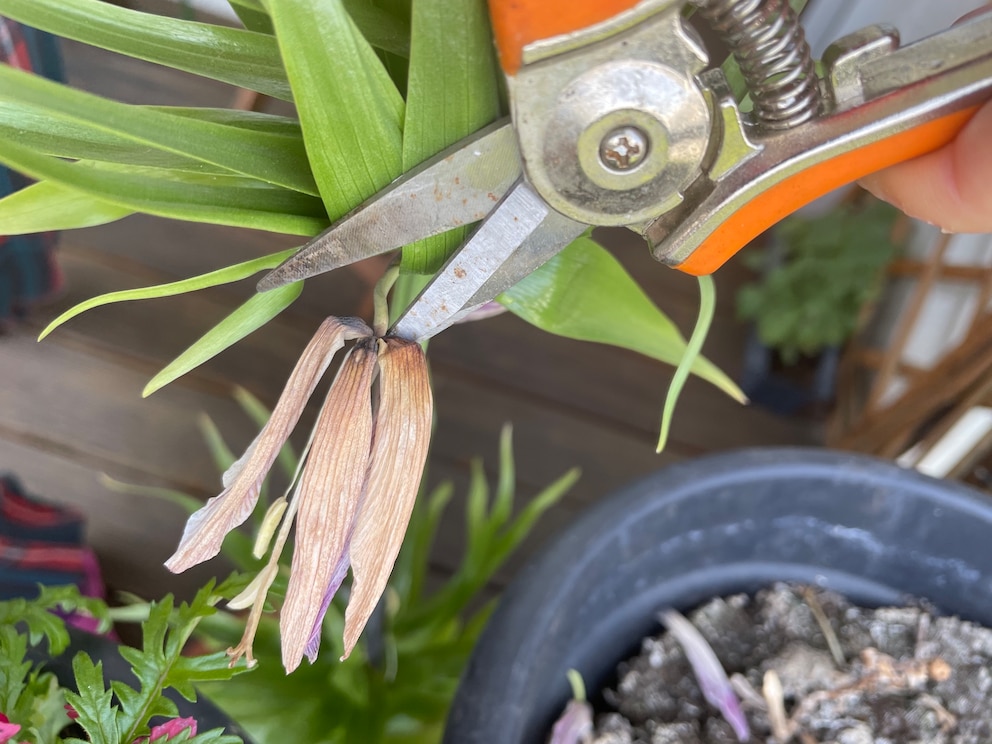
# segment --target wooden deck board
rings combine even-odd
[[[31,491],[81,507],[90,517],[90,536],[100,552],[111,585],[152,595],[194,585],[167,575],[158,565],[178,540],[182,519],[168,506],[134,502],[101,489],[95,477],[102,471],[125,481],[178,487],[204,497],[217,492],[218,476],[196,430],[201,411],[213,417],[234,446],[244,446],[256,432],[229,395],[233,385],[244,385],[271,407],[304,344],[324,316],[355,313],[367,299],[369,288],[346,269],[310,282],[300,300],[280,318],[175,384],[143,401],[139,394],[148,377],[252,293],[251,282],[212,289],[195,295],[103,308],[75,319],[40,345],[33,340],[38,330],[61,310],[94,294],[188,277],[300,243],[292,237],[138,216],[65,235],[61,262],[67,278],[66,294],[54,305],[36,313],[24,329],[0,339],[0,464],[20,474]],[[758,410],[741,407],[705,383],[691,380],[680,402],[668,452],[659,457],[653,451],[662,401],[672,369],[630,352],[551,337],[508,315],[487,322],[453,328],[433,341],[430,354],[439,417],[428,482],[451,477],[462,497],[472,457],[484,456],[489,474],[495,473],[498,435],[504,421],[514,423],[520,504],[574,465],[584,472],[573,491],[547,518],[497,581],[501,586],[533,551],[586,505],[665,464],[715,450],[748,445],[814,442],[816,434],[807,423],[780,419]],[[85,88],[128,101],[196,105],[227,105],[229,87],[67,42],[65,48],[71,81]],[[698,305],[695,281],[655,264],[636,235],[610,230],[608,238],[621,261],[641,281],[647,293],[688,333]],[[733,318],[732,294],[748,273],[734,262],[717,276],[721,301],[705,352],[715,362],[735,374],[745,335]],[[461,505],[456,499],[443,523],[434,560],[438,578],[456,568],[463,542]],[[311,405],[301,429],[315,416]]]

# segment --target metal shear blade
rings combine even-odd
[[[419,341],[429,338],[462,318],[476,308],[494,299],[547,261],[587,229],[587,225],[565,218],[550,207],[521,179],[466,243],[455,252],[437,275],[390,329],[396,336]]]
[[[259,292],[269,290],[392,250],[461,225],[485,220],[472,236],[455,253],[391,329],[393,334],[419,341],[431,337],[516,284],[581,234],[587,226],[556,213],[521,178],[521,167],[513,127],[501,121],[465,139],[394,182],[319,235],[258,283]]]
[[[258,291],[266,291],[400,248],[417,240],[484,219],[520,176],[521,168],[515,136],[509,121],[504,120],[481,130],[427,161],[398,179],[307,243],[294,255],[264,277],[257,285]]]

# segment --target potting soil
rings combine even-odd
[[[687,615],[713,649],[737,691],[750,726],[752,742],[776,744],[992,744],[992,630],[950,617],[941,617],[924,605],[874,609],[858,607],[833,593],[807,587],[780,585],[753,595],[739,595],[713,600]],[[603,691],[610,710],[597,711],[594,744],[730,744],[740,741],[726,721],[706,702],[680,645],[670,634],[644,639],[640,655],[620,665],[616,688]]]

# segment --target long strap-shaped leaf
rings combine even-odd
[[[20,104],[14,105],[0,103],[0,139],[13,137],[18,144],[44,154],[78,160],[95,160],[122,164],[150,166],[206,173],[232,174],[230,170],[166,150],[156,149],[109,130],[65,118],[52,117],[43,109]],[[222,109],[175,107],[144,107],[155,111],[229,126],[239,127],[284,138],[288,146],[302,151],[302,136],[298,120],[253,112]]]
[[[196,159],[256,179],[308,194],[317,194],[304,151],[296,139],[275,134],[172,115],[159,110],[121,103],[80,91],[10,67],[0,65],[0,102],[16,110],[21,105],[42,110],[54,119],[103,130],[157,149]]]
[[[75,160],[94,160],[131,165],[149,166],[206,173],[231,174],[228,170],[187,156],[156,149],[106,130],[63,118],[52,117],[43,109],[22,105],[0,104],[0,139],[7,139],[39,153]]]
[[[236,176],[199,175],[194,173],[132,166],[114,166],[84,162],[74,164],[40,154],[0,138],[0,162],[39,180],[49,180],[91,195],[108,203],[155,215],[192,221],[253,228],[296,235],[314,235],[327,225],[322,204],[317,198]]]
[[[294,248],[247,261],[183,280],[157,285],[113,292],[91,298],[72,307],[61,314],[47,325],[39,335],[38,340],[42,340],[60,325],[86,311],[103,305],[127,301],[167,297],[238,281],[259,272],[276,266],[295,252]]]
[[[97,199],[92,196],[56,183],[41,181],[0,199],[0,235],[16,235],[57,230],[65,230],[105,224],[130,215],[134,210]]]
[[[402,171],[401,147],[403,106],[402,98],[373,49],[362,36],[339,0],[267,0],[265,4],[273,21],[287,73],[292,86],[314,177],[329,215],[337,218],[383,187]]]
[[[671,365],[678,365],[686,353],[687,343],[673,322],[659,310],[617,260],[591,238],[582,237],[501,296],[499,301],[518,316],[547,332],[579,340],[603,343],[630,349]],[[692,364],[691,371],[739,401],[747,399],[731,379],[708,360],[700,356]]]
[[[256,294],[211,329],[151,379],[142,392],[142,396],[146,397],[212,358],[273,319],[294,301],[302,291],[303,282],[296,282],[266,293]]]
[[[344,0],[344,5],[360,32],[372,46],[404,58],[410,56],[410,25],[386,9],[378,7],[368,0]],[[458,6],[456,2],[452,7]]]
[[[100,0],[0,0],[0,14],[29,25],[63,37],[221,81],[286,100],[293,100],[275,41],[270,35],[208,24],[169,18],[122,8]]]
[[[411,53],[403,143],[403,167],[407,170],[499,117],[498,74],[491,38],[487,7],[483,0],[417,0],[412,7]],[[433,273],[464,237],[466,229],[457,229],[406,247],[402,253],[403,268],[418,273]]]

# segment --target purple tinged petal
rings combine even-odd
[[[316,660],[322,636],[323,619],[347,572],[350,564],[346,550],[339,560],[329,585],[325,592],[316,618],[305,648],[304,652],[311,664]]]
[[[377,360],[377,345],[373,339],[359,341],[345,359],[318,417],[309,454],[302,473],[296,497],[299,505],[296,520],[296,538],[287,593],[280,615],[283,665],[289,673],[301,663],[332,578],[348,549],[367,475],[372,425],[370,389]]]
[[[244,522],[254,509],[261,485],[284,443],[297,423],[309,399],[335,354],[347,340],[371,335],[371,330],[360,320],[353,318],[340,319],[331,317],[323,322],[305,349],[289,378],[269,420],[241,458],[223,476],[224,490],[219,496],[212,498],[188,520],[178,548],[165,564],[169,570],[178,573],[217,555],[227,533]]]
[[[720,711],[725,720],[730,724],[740,742],[750,741],[750,730],[743,710],[724,669],[706,640],[690,621],[674,610],[667,610],[660,613],[662,622],[682,648],[690,664],[705,699]]]
[[[506,307],[496,301],[491,301],[480,305],[455,323],[459,324],[483,320],[498,316],[506,312]]]
[[[555,722],[548,744],[580,744],[591,739],[593,731],[592,708],[587,702],[573,699],[567,705],[559,719]]]
[[[368,481],[349,551],[353,573],[353,582],[345,617],[344,640],[344,659],[351,653],[386,586],[404,538],[418,491],[429,448],[433,411],[433,403],[426,359],[420,344],[389,337],[384,352],[380,355],[379,404],[374,423]]]

